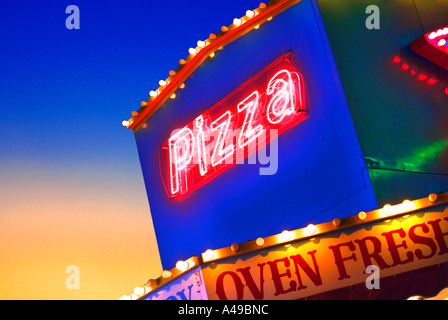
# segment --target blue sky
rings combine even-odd
[[[243,16],[247,10],[256,8],[260,1],[246,0],[218,1],[201,0],[187,1],[63,1],[59,0],[27,1],[1,0],[0,5],[0,140],[0,232],[3,236],[0,254],[7,262],[0,271],[4,275],[0,298],[114,298],[145,282],[150,277],[158,277],[161,269],[133,132],[122,127],[121,121],[130,118],[132,110],[137,110],[141,100],[146,100],[149,91],[158,87],[158,81],[167,77],[169,70],[177,68],[179,59],[188,56],[188,48],[220,30],[220,26],[232,24],[233,18]],[[81,272],[82,287],[89,290],[70,291],[65,288],[65,267],[70,264],[79,265]],[[65,26],[67,5],[78,5],[80,12],[80,30],[68,30]],[[111,284],[105,276],[104,269],[116,271],[113,275],[119,284]],[[32,286],[48,287],[47,291],[33,291]]]

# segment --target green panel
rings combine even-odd
[[[448,191],[448,97],[444,91],[448,86],[448,72],[428,61],[410,50],[409,43],[424,34],[440,27],[448,26],[448,1],[415,0],[394,0],[373,1],[347,0],[319,0],[318,2],[355,127],[377,199],[379,205],[400,202],[405,198],[413,199],[425,196],[432,192]],[[365,23],[370,14],[365,13],[368,5],[376,5],[380,11],[380,29],[367,29]],[[438,81],[433,85],[417,80],[420,73]],[[400,59],[400,64],[392,61],[397,55]],[[406,70],[402,69],[403,62],[411,67]]]

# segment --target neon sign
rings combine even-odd
[[[446,70],[448,70],[448,27],[444,27],[433,31],[426,34],[413,41],[410,45],[413,51]]]
[[[308,114],[305,109],[304,82],[302,75],[297,71],[292,62],[293,53],[286,53],[265,68],[247,81],[236,90],[230,94],[182,128],[174,131],[168,140],[162,144],[160,154],[161,176],[170,199],[177,201],[207,183],[220,174],[252,153],[268,144],[279,135],[307,118]]]

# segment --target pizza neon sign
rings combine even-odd
[[[234,91],[181,129],[174,130],[169,139],[163,143],[160,149],[160,162],[162,179],[168,194],[172,200],[177,201],[207,183],[220,174],[252,153],[265,146],[282,133],[309,117],[305,107],[305,90],[303,77],[296,69],[292,61],[293,53],[286,53],[255,75]]]

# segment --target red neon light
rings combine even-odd
[[[410,45],[413,51],[427,59],[432,62],[438,65],[448,71],[448,27],[444,27],[433,31],[426,34],[413,41]]]
[[[403,62],[402,58],[398,57],[400,56],[395,56],[392,61],[396,64],[398,64],[402,62],[401,67],[402,70],[407,71],[409,70],[410,74],[413,76],[417,74],[416,68],[413,68],[416,66],[412,66],[406,62]],[[428,80],[425,82],[429,85],[433,85],[439,82],[438,81],[438,80],[423,73],[419,73],[417,77],[416,77],[418,81],[423,81]]]
[[[236,90],[181,129],[174,132],[168,140],[161,146],[160,157],[162,179],[170,199],[177,201],[193,191],[201,187],[226,170],[252,153],[268,144],[271,140],[308,117],[305,110],[304,87],[303,79],[292,63],[292,54],[288,53],[283,55],[247,81]],[[272,130],[276,130],[275,134],[271,134]]]

